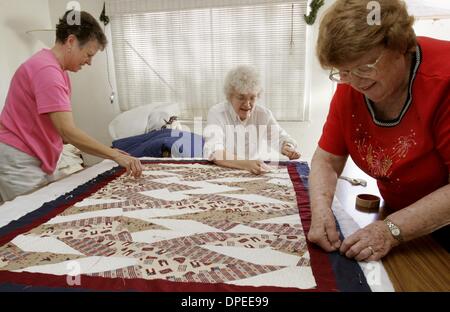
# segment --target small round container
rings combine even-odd
[[[380,197],[370,194],[358,194],[356,198],[356,204],[355,202],[356,209],[366,211],[375,211],[379,209],[380,205]]]

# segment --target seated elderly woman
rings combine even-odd
[[[423,37],[416,37],[412,26],[415,19],[408,15],[404,2],[397,0],[379,0],[381,17],[380,23],[368,24],[367,0],[337,0],[325,15],[320,25],[317,53],[322,66],[331,70],[330,79],[338,83],[316,152],[313,158],[310,179],[312,222],[308,238],[327,251],[338,250],[350,258],[368,261],[382,259],[395,245],[428,234],[449,224],[450,220],[450,64],[447,60],[450,53],[450,42]],[[337,179],[344,168],[348,154],[365,173],[376,179],[381,194],[384,198],[388,217],[383,220],[377,220],[340,241],[331,207]]]
[[[256,103],[262,90],[260,76],[256,69],[250,66],[240,65],[230,70],[225,79],[224,91],[227,100],[215,105],[209,110],[205,135],[206,140],[204,148],[204,156],[221,166],[246,170],[254,174],[260,174],[268,171],[269,167],[259,158],[264,156],[264,152],[268,152],[268,148],[272,147],[290,159],[297,159],[301,155],[296,151],[297,144],[279,125],[273,116],[270,110]]]

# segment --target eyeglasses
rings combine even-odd
[[[384,54],[384,50],[374,63],[362,65],[352,70],[345,70],[339,71],[333,67],[330,72],[329,79],[336,82],[341,83],[346,83],[350,81],[353,75],[362,78],[372,78],[376,76],[378,72],[376,65],[380,61]]]
[[[257,95],[253,94],[249,93],[251,94],[233,94],[232,96],[241,104],[245,104],[248,102],[253,103],[256,101],[257,97]]]

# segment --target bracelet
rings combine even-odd
[[[384,221],[384,222],[387,226],[391,234],[394,238],[400,242],[404,241],[403,240],[403,239],[400,228],[389,219],[387,217]]]

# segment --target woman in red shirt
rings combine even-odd
[[[337,0],[321,21],[316,53],[323,68],[331,69],[330,79],[339,83],[312,163],[310,186],[312,221],[308,239],[328,251],[338,250],[348,257],[368,261],[380,259],[399,243],[430,233],[450,223],[450,109],[450,63],[446,60],[450,54],[450,42],[426,38],[417,38],[412,27],[415,18],[409,16],[403,2],[398,0],[380,0],[380,21],[371,20],[366,0],[345,1]],[[381,193],[388,207],[394,211],[387,219],[374,222],[354,233],[341,243],[331,209],[331,205],[338,177],[342,171],[349,155],[362,170],[376,179]]]

